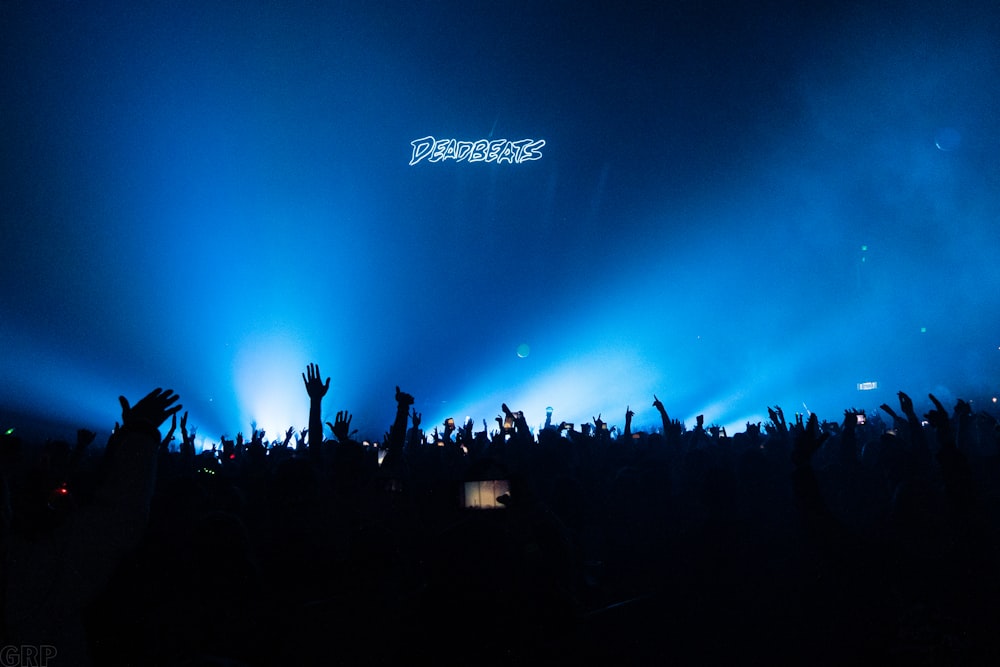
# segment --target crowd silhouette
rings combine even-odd
[[[522,664],[526,663],[643,664],[671,661],[705,664],[977,664],[999,657],[1000,426],[995,417],[960,399],[950,412],[933,395],[922,418],[907,394],[872,416],[851,408],[833,423],[768,407],[769,420],[731,435],[699,418],[690,429],[653,396],[661,424],[636,432],[627,407],[622,430],[598,417],[578,429],[548,416],[534,433],[521,413],[503,405],[495,425],[447,422],[426,432],[413,396],[395,387],[396,415],[380,443],[358,442],[347,410],[323,424],[323,403],[331,382],[312,364],[301,374],[309,402],[308,427],[271,438],[257,428],[198,453],[194,432],[175,392],[158,388],[134,404],[121,397],[122,416],[103,448],[93,447],[96,433],[80,430],[75,442],[30,443],[9,432],[0,441],[1,646],[54,646],[52,665]]]

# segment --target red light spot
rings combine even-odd
[[[234,454],[230,454],[229,458],[230,460],[234,460],[236,457],[236,455]]]

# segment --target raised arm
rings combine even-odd
[[[401,450],[404,444],[409,416],[409,411],[414,402],[414,397],[405,392],[402,392],[398,386],[396,386],[395,398],[397,403],[397,413],[389,434],[390,438],[388,443],[390,450],[394,449]]]
[[[311,457],[319,458],[321,454],[321,446],[323,441],[322,400],[329,389],[330,383],[330,377],[326,378],[325,382],[321,380],[321,373],[317,364],[311,363],[307,366],[307,371],[301,375],[310,401],[308,429],[309,434],[308,443],[308,449]]]

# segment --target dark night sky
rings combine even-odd
[[[503,399],[538,422],[547,403],[572,422],[638,405],[638,421],[655,419],[649,404],[654,390],[678,415],[732,423],[761,414],[767,404],[806,405],[832,419],[845,406],[873,407],[900,388],[922,393],[996,392],[1000,367],[1000,168],[999,12],[988,2],[831,3],[824,9],[802,2],[548,3],[277,3],[5,2],[0,6],[3,262],[0,272],[0,411],[66,415],[72,423],[109,424],[120,392],[137,397],[157,384],[176,388],[207,435],[246,429],[251,418],[273,430],[306,421],[300,371],[312,360],[334,379],[327,409],[351,409],[364,429],[380,434],[390,418],[395,384],[415,394],[427,417],[493,417]],[[409,163],[412,140],[428,135],[465,140],[544,138],[543,158],[521,164]],[[871,379],[887,392],[859,395],[855,383]]]

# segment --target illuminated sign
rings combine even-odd
[[[878,388],[878,383],[874,381],[867,382],[857,383],[857,389],[860,391],[868,391],[873,390]]]
[[[546,143],[543,139],[526,139],[511,141],[506,139],[467,141],[452,139],[435,139],[432,135],[410,142],[413,148],[410,165],[414,165],[425,159],[429,162],[440,162],[448,160],[474,162],[519,164],[524,162],[537,160],[542,157],[540,150]]]

